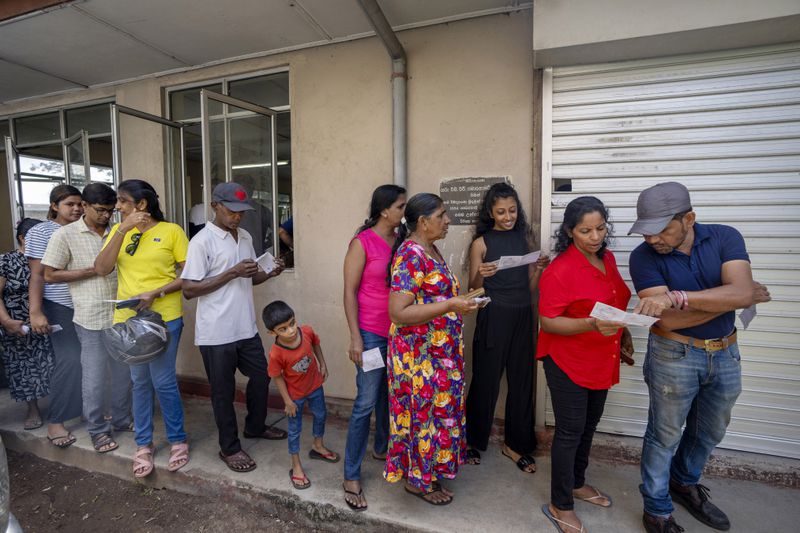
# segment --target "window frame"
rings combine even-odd
[[[221,95],[229,97],[229,84],[232,82],[283,73],[287,74],[287,78],[291,89],[291,75],[289,65],[283,66],[225,76],[197,80],[181,84],[164,87],[165,114],[169,120],[181,123],[185,126],[202,125],[202,117],[177,120],[172,118],[172,93],[192,89],[199,89],[217,84],[221,86]],[[273,248],[276,258],[279,254],[280,240],[278,233],[281,224],[279,217],[280,194],[278,190],[277,173],[270,208],[273,214]],[[170,179],[168,187],[176,192],[180,190],[183,194],[182,205],[186,203],[186,183],[180,184],[174,183],[174,179]],[[245,113],[229,113],[227,105],[223,105],[222,113],[212,116],[225,120],[232,117],[249,115]],[[291,114],[291,90],[289,94],[290,99],[289,104],[268,108],[280,115],[287,113]],[[204,208],[207,213],[211,206],[206,203],[206,198],[210,198],[210,190],[203,195]],[[189,233],[189,217],[187,212],[183,222],[185,232]],[[225,182],[230,181],[232,177],[229,166],[226,164],[225,175]],[[226,151],[230,150],[229,142],[227,142]],[[277,152],[273,156],[277,162]],[[260,104],[252,104],[263,108]],[[275,146],[277,151],[277,138]],[[290,211],[290,217],[294,215]]]

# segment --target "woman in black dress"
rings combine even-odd
[[[0,302],[0,342],[2,346],[3,360],[8,378],[12,398],[18,402],[26,402],[28,409],[23,429],[30,430],[43,426],[37,400],[48,395],[50,390],[50,378],[54,363],[53,353],[48,335],[39,335],[29,331],[25,333],[22,326],[29,327],[29,313],[28,290],[30,275],[28,262],[24,254],[25,236],[30,228],[42,222],[38,219],[26,218],[19,223],[16,233],[19,250],[0,255],[0,291],[2,295]]]
[[[549,262],[547,255],[542,255],[536,263],[498,271],[496,261],[502,256],[518,256],[528,254],[532,248],[532,235],[516,191],[510,184],[503,182],[491,186],[484,195],[474,238],[470,248],[469,286],[471,290],[483,287],[491,302],[479,311],[473,340],[472,377],[466,404],[468,454],[468,463],[480,464],[480,450],[486,450],[490,434],[502,376],[505,370],[508,387],[505,410],[505,440],[502,450],[523,472],[534,473],[536,469],[533,453],[537,444],[534,430],[533,387],[535,365],[532,302],[540,274]]]

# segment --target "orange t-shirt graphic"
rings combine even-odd
[[[293,349],[282,346],[276,342],[271,348],[269,356],[268,375],[272,377],[283,375],[290,396],[293,400],[306,397],[322,385],[324,380],[315,355],[313,351],[313,346],[318,346],[320,342],[319,338],[309,324],[300,326],[301,343]]]

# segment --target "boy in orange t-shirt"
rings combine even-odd
[[[339,461],[339,455],[325,447],[323,441],[325,421],[327,412],[322,384],[328,376],[328,372],[321,348],[319,338],[309,325],[298,326],[293,310],[283,301],[274,301],[265,307],[262,313],[262,317],[269,334],[277,338],[269,353],[268,374],[274,381],[285,403],[285,411],[288,417],[288,442],[289,452],[292,458],[292,468],[289,473],[292,484],[297,489],[304,489],[310,486],[311,482],[304,472],[299,455],[303,405],[307,402],[313,415],[313,445],[309,453],[309,458],[335,463]]]

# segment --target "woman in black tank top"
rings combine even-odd
[[[472,362],[473,372],[466,405],[468,456],[468,463],[480,464],[480,450],[486,450],[491,429],[502,376],[505,370],[508,388],[505,410],[505,437],[502,453],[516,463],[519,469],[527,473],[534,473],[536,469],[533,453],[537,444],[534,430],[533,387],[535,364],[532,299],[540,274],[549,262],[548,256],[541,256],[537,263],[498,271],[496,261],[502,256],[521,256],[531,251],[531,233],[517,194],[510,184],[503,182],[491,186],[484,196],[474,239],[470,248],[469,290],[483,287],[491,301],[487,306],[479,311],[473,342]]]

